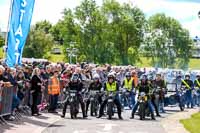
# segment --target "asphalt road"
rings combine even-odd
[[[126,110],[123,112],[123,116],[124,120],[118,120],[117,114],[115,115],[113,120],[109,120],[105,117],[98,119],[94,117],[88,117],[88,119],[83,119],[81,118],[82,114],[79,114],[80,118],[79,118],[75,120],[70,119],[70,115],[66,113],[66,118],[63,119],[53,124],[43,131],[42,133],[165,133],[165,131],[161,124],[161,120],[168,116],[169,115],[175,113],[180,110],[176,107],[167,107],[167,113],[163,114],[161,114],[163,118],[160,118],[156,117],[156,121],[150,120],[150,118],[143,121],[139,120],[139,118],[136,114],[135,119],[129,119],[131,112],[132,111]]]

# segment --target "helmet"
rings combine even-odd
[[[187,72],[186,71],[185,76],[190,76],[190,74],[191,73]]]
[[[101,77],[97,74],[94,74],[93,79],[99,79]]]
[[[144,80],[149,79],[146,77],[149,77],[145,74],[141,75],[141,78],[139,79],[143,80],[146,79]]]
[[[114,74],[113,73],[109,73],[107,77],[110,78],[115,78]]]
[[[156,76],[161,76],[161,72],[158,72],[157,71]]]
[[[114,71],[112,71],[111,74],[115,77],[117,73]]]
[[[129,72],[127,72],[125,76],[127,77],[131,77],[131,73]]]
[[[72,81],[77,80],[79,80],[79,75],[77,74],[73,74],[71,79]]]
[[[179,74],[175,77],[180,78],[183,76],[180,74]]]
[[[200,72],[199,72],[195,75],[198,77],[199,76],[200,78]]]

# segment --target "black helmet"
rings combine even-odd
[[[131,77],[131,73],[129,72],[127,72],[125,76],[127,77]]]
[[[72,81],[77,80],[79,80],[79,75],[77,74],[73,74],[71,79]]]
[[[144,75],[141,75],[140,79],[143,80],[147,80],[148,78],[147,74],[142,74]]]

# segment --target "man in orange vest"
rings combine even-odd
[[[50,103],[48,112],[51,113],[59,113],[57,112],[56,111],[57,107],[58,97],[60,93],[60,82],[58,78],[58,74],[59,74],[58,70],[55,70],[53,76],[49,79],[48,84],[48,93],[50,96]]]
[[[138,83],[138,78],[137,74],[135,70],[134,69],[131,73],[132,75],[132,79],[134,82],[134,87],[137,87]]]

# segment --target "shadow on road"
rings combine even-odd
[[[7,120],[8,124],[6,125],[0,125],[0,133],[3,133],[7,130],[13,130],[14,133],[14,129],[20,125],[23,127],[23,125],[27,125],[27,123],[29,123],[37,126],[44,127],[48,126],[49,124],[49,123],[38,121],[40,120],[33,120],[33,118],[29,116],[24,116],[26,117],[21,117],[21,118],[20,120],[8,121]],[[48,119],[48,117],[42,116],[38,116],[34,118],[38,119]]]

